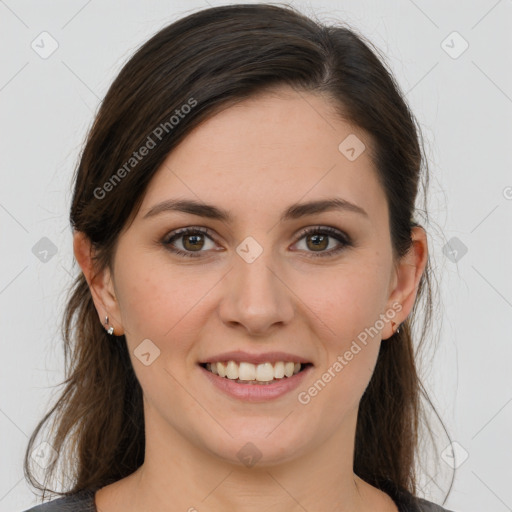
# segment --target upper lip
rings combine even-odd
[[[243,351],[231,351],[208,357],[208,358],[200,363],[201,364],[208,363],[234,361],[238,363],[243,362],[248,362],[254,364],[259,364],[269,362],[273,364],[280,361],[287,362],[292,362],[306,364],[311,362],[300,356],[283,352],[270,352],[258,354],[253,354]]]

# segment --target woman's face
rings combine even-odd
[[[95,301],[101,319],[107,313],[116,333],[125,333],[133,366],[144,392],[146,431],[180,439],[209,454],[241,465],[248,454],[270,464],[311,453],[329,440],[353,439],[358,404],[373,372],[381,341],[393,334],[392,322],[403,321],[411,309],[422,266],[394,266],[386,199],[369,156],[370,140],[364,132],[338,118],[324,97],[283,89],[280,95],[266,94],[246,100],[217,114],[195,129],[168,157],[151,182],[135,220],[119,237],[111,279]],[[242,351],[272,361],[310,362],[306,372],[279,380],[279,386],[298,382],[291,389],[269,397],[273,384],[243,384],[207,371],[201,365],[231,351]],[[162,208],[161,203],[178,200],[199,203],[196,213]],[[308,203],[333,199],[352,206],[336,208],[300,207]],[[234,396],[217,384],[229,380],[236,396],[250,387],[251,397]],[[218,219],[213,212],[224,211],[230,219]],[[251,357],[242,355],[239,360],[245,363]],[[257,387],[266,396],[256,397]],[[267,354],[284,351],[288,356]],[[191,232],[172,236],[186,228]]]

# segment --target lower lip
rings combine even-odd
[[[291,377],[285,377],[270,384],[244,384],[238,383],[233,380],[214,374],[203,367],[199,365],[199,367],[212,384],[231,397],[253,402],[259,402],[274,399],[282,396],[292,391],[298,387],[313,367],[309,366]]]

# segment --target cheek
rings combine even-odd
[[[365,279],[360,275],[353,274],[348,277],[328,281],[322,293],[318,292],[308,305],[315,314],[309,314],[323,351],[322,362],[314,381],[307,384],[311,387],[302,390],[312,399],[319,411],[331,411],[326,416],[322,414],[326,422],[331,424],[332,428],[336,428],[348,412],[356,410],[363,394],[372,376],[378,356],[381,341],[380,330],[373,329],[381,311],[381,303],[375,290],[376,280],[367,274]]]
[[[332,343],[342,349],[347,340],[357,337],[361,331],[374,325],[380,314],[387,298],[387,282],[384,277],[387,273],[380,263],[375,261],[363,260],[359,263],[346,265],[335,269],[331,269],[322,276],[317,275],[313,286],[310,278],[303,278],[302,287],[297,294],[303,298],[304,303],[314,312],[318,322],[324,324],[324,328],[328,338],[332,339]]]
[[[186,349],[187,339],[193,338],[193,334],[199,327],[198,318],[207,303],[207,294],[218,282],[218,276],[214,273],[195,275],[191,267],[182,269],[168,265],[153,266],[140,263],[133,265],[127,259],[118,269],[120,295],[119,300],[123,325],[127,334],[128,343],[133,348],[145,338],[151,339],[162,351],[172,345],[172,352]]]
[[[147,265],[138,262],[134,265],[128,259],[116,267],[119,283],[119,301],[128,349],[134,370],[148,400],[155,406],[162,398],[172,410],[172,406],[185,410],[187,406],[180,392],[180,383],[186,377],[190,347],[195,339],[199,339],[200,317],[205,316],[203,299],[207,289],[202,286],[194,286],[189,272],[163,265],[159,267]],[[150,352],[149,358],[144,362],[142,354]],[[217,280],[212,280],[211,287]]]
[[[387,289],[386,270],[379,259],[361,259],[356,264],[344,266],[335,271],[331,269],[328,278],[317,280],[317,286],[311,286],[311,281],[305,282],[299,296],[309,298],[305,301],[309,309],[308,317],[315,325],[310,327],[315,331],[321,343],[324,354],[322,366],[318,371],[323,374],[317,390],[310,390],[321,395],[320,402],[325,401],[325,407],[329,404],[340,413],[347,408],[356,407],[372,375],[378,355],[380,346],[380,325],[377,321],[385,303]],[[328,391],[320,392],[324,384]]]

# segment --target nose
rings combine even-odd
[[[293,293],[286,284],[283,271],[279,271],[277,265],[266,255],[271,251],[264,251],[259,257],[250,264],[236,254],[233,267],[223,280],[224,288],[219,309],[220,317],[225,324],[231,327],[241,326],[251,335],[268,335],[269,331],[277,327],[287,325],[293,317],[294,311]]]

